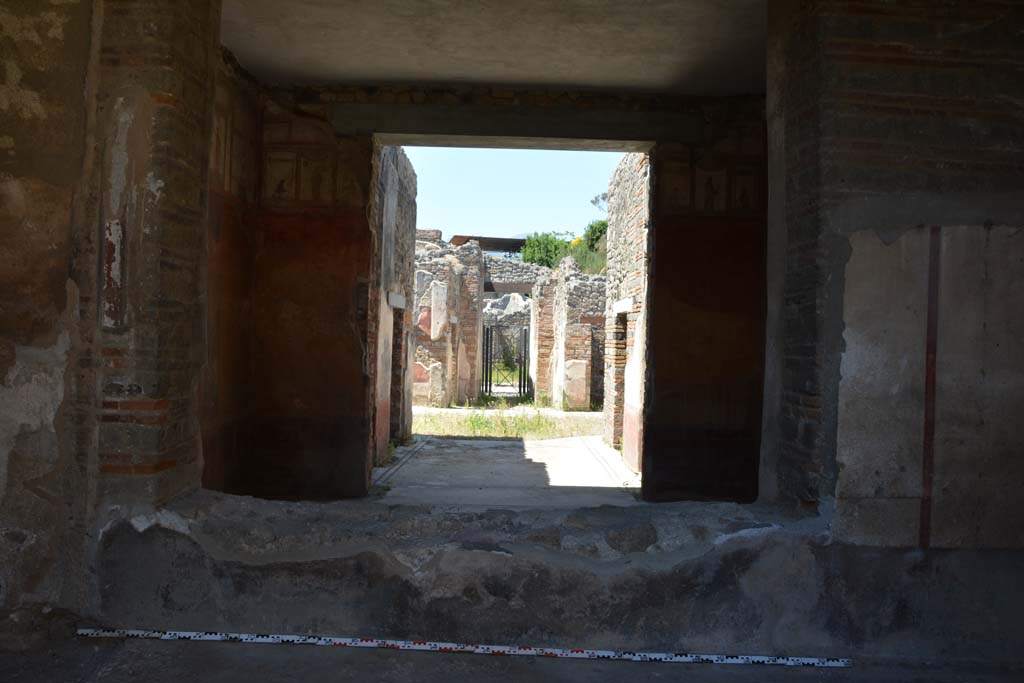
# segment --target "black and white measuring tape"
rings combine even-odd
[[[852,667],[851,659],[782,656],[661,653],[581,649],[569,649],[523,646],[508,646],[366,638],[353,638],[325,636],[277,635],[241,633],[80,628],[77,635],[92,638],[123,638],[233,642],[267,644],[292,644],[439,652],[550,657],[555,658],[647,662],[770,665],[839,668]]]

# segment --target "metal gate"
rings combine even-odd
[[[481,394],[500,396],[532,397],[532,386],[529,376],[529,328],[514,326],[489,326],[483,328],[483,358],[481,384]]]

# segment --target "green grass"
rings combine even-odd
[[[472,438],[520,439],[536,440],[602,434],[603,422],[601,416],[554,416],[546,415],[535,409],[526,411],[508,411],[502,408],[488,410],[478,409],[447,413],[424,413],[413,415],[413,432],[417,434]]]
[[[485,408],[506,409],[513,406],[540,407],[528,396],[498,396],[485,394],[481,394],[474,403],[474,406]]]

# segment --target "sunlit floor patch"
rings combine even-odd
[[[389,467],[375,469],[373,481],[386,490],[384,502],[398,504],[444,504],[522,507],[582,507],[598,505],[633,505],[638,503],[639,477],[623,464],[618,453],[606,445],[599,436],[537,440],[495,440],[453,439],[438,437],[417,437],[417,442],[396,451],[396,459]]]

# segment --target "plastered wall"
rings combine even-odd
[[[1006,443],[1019,440],[1015,419],[1003,407],[1018,403],[1013,319],[1019,280],[1017,230],[1024,221],[1021,127],[1019,61],[1022,53],[1020,8],[1002,4],[912,3],[895,10],[885,2],[781,2],[769,6],[769,122],[773,186],[769,216],[769,313],[765,429],[767,447],[762,458],[775,497],[800,500],[804,508],[830,514],[834,500],[836,533],[849,542],[899,546],[1020,547],[1016,510],[1004,493],[1024,481],[1007,453]],[[999,505],[1008,524],[1001,524],[989,503]]]

